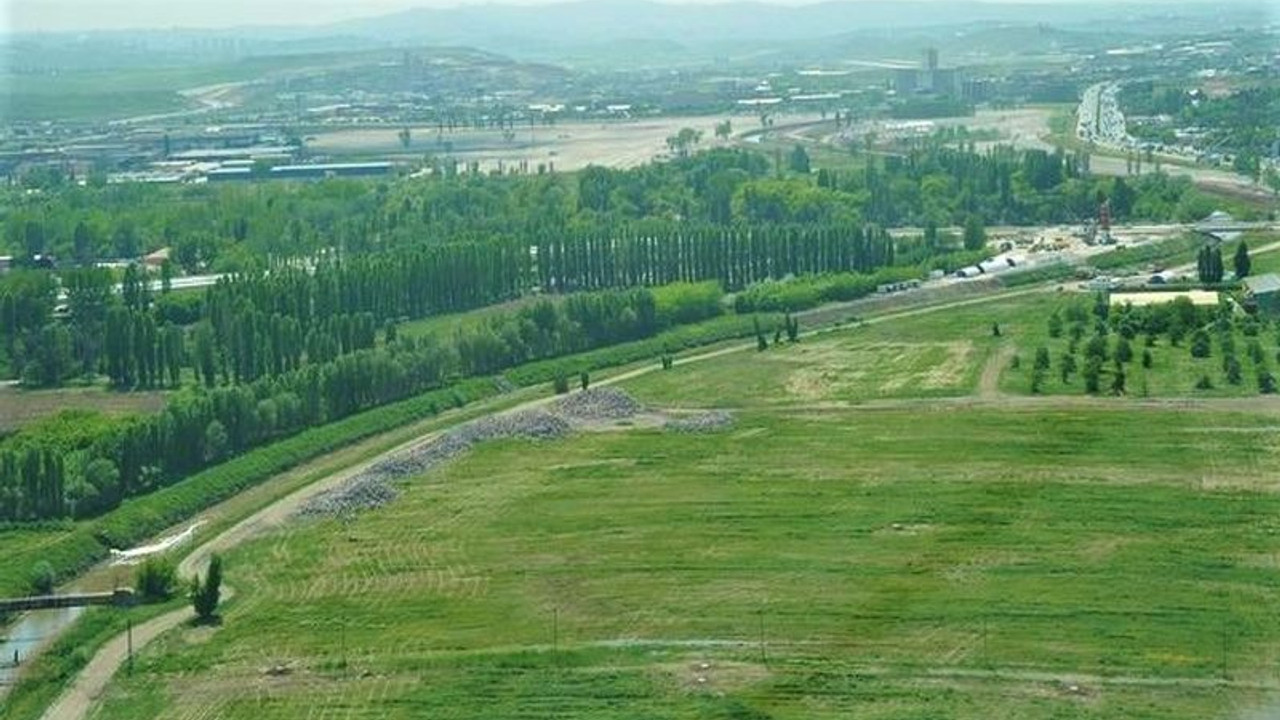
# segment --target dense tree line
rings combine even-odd
[[[350,257],[399,247],[559,235],[608,236],[616,225],[651,220],[732,225],[739,223],[875,223],[882,226],[938,224],[958,226],[975,213],[989,224],[1072,222],[1095,216],[1100,196],[1111,198],[1115,219],[1198,219],[1207,202],[1187,181],[1158,174],[1122,181],[1091,177],[1083,155],[997,147],[977,153],[973,144],[941,136],[922,140],[896,156],[859,155],[859,168],[847,170],[814,169],[804,148],[773,158],[748,150],[718,149],[627,170],[589,168],[574,175],[437,175],[376,182],[333,180],[317,183],[160,187],[141,184],[67,185],[32,194],[9,189],[1,198],[6,207],[0,244],[16,257],[53,253],[64,263],[86,264],[102,258],[129,258],[167,247],[175,269],[188,272],[261,270],[279,259],[335,253]]]
[[[16,272],[0,280],[0,374],[37,386],[56,386],[73,378],[104,373],[117,388],[174,386],[193,377],[207,385],[252,381],[369,347],[372,329],[392,321],[472,308],[540,291],[556,293],[715,279],[731,291],[787,275],[869,273],[897,263],[916,265],[952,247],[939,239],[939,226],[963,226],[965,248],[982,246],[984,223],[1065,222],[1090,217],[1108,199],[1115,219],[1193,219],[1212,209],[1188,182],[1158,174],[1127,180],[1092,178],[1082,156],[996,147],[980,153],[955,138],[923,139],[897,156],[862,156],[860,168],[845,171],[813,170],[803,148],[773,159],[745,150],[717,150],[628,170],[590,168],[575,175],[427,177],[383,183],[333,182],[222,187],[69,186],[41,193],[13,195],[3,237],[17,255],[53,250],[72,263],[168,246],[173,261],[162,265],[158,293],[133,266],[123,272],[121,293],[112,291],[112,272],[90,267],[61,272],[62,290],[47,271]],[[236,277],[203,294],[164,292],[175,270],[236,270]],[[881,228],[904,224],[924,227],[925,242],[902,253]]]
[[[0,445],[0,521],[92,516],[118,505],[121,500],[164,487],[228,457],[293,433],[445,385],[451,378],[490,374],[525,363],[651,336],[673,324],[694,322],[721,313],[722,292],[715,283],[570,295],[559,302],[544,298],[513,311],[493,314],[479,324],[459,329],[449,336],[399,337],[380,345],[358,348],[324,362],[314,362],[237,384],[189,388],[171,398],[164,410],[151,416],[80,425],[77,418],[60,418],[25,429]]]
[[[545,238],[536,243],[536,272],[541,288],[560,291],[667,284],[671,282],[692,282],[715,279],[728,289],[739,290],[764,279],[827,272],[869,272],[895,263],[895,245],[883,228],[853,224],[820,224],[798,225],[768,224],[746,227],[727,227],[665,224],[636,226],[612,235]]]
[[[1275,144],[1280,138],[1275,123],[1269,120],[1280,114],[1280,89],[1270,85],[1242,86],[1225,95],[1199,92],[1182,84],[1171,86],[1146,81],[1125,84],[1120,95],[1121,107],[1130,116],[1168,116],[1168,121],[1141,123],[1131,123],[1130,131],[1140,137],[1172,146],[1179,144],[1176,128],[1201,127],[1207,134],[1199,141],[1202,147],[1215,149],[1232,157],[1235,171],[1251,176],[1257,176],[1261,168],[1260,159],[1271,155]]]
[[[22,269],[0,278],[0,364],[31,386],[51,386],[100,373],[117,389],[185,387],[161,414],[120,423],[68,448],[39,440],[40,431],[21,434],[0,446],[0,518],[23,519],[91,514],[263,442],[441,385],[452,376],[490,373],[519,364],[651,335],[665,325],[696,320],[719,310],[718,293],[683,291],[665,304],[663,292],[635,288],[707,281],[732,291],[795,274],[838,277],[829,292],[863,291],[866,276],[904,261],[914,266],[956,249],[936,229],[941,225],[964,225],[963,246],[981,246],[984,222],[1068,221],[1092,215],[1101,199],[1109,199],[1116,218],[1164,219],[1183,210],[1191,185],[1159,175],[1132,180],[1094,180],[1076,156],[997,149],[981,153],[928,142],[900,156],[868,157],[858,171],[813,173],[799,153],[774,164],[758,153],[725,149],[626,171],[592,168],[575,176],[434,178],[373,185],[344,182],[228,188],[71,187],[16,199],[3,236],[21,254],[56,250],[86,264],[60,273]],[[136,264],[119,274],[86,263],[111,248],[124,257],[165,245],[185,271],[213,268],[239,271],[203,293],[169,293],[172,266],[163,267],[158,292]],[[543,301],[446,338],[421,341],[395,336],[396,322],[489,305],[535,293],[564,294],[608,290]],[[922,241],[895,245],[883,226],[914,223],[925,228]]]
[[[31,386],[55,386],[74,377],[104,374],[112,386],[120,389],[178,387],[186,376],[209,386],[250,382],[374,347],[376,330],[391,322],[475,308],[539,292],[565,293],[714,280],[735,291],[768,278],[824,273],[872,272],[895,263],[895,244],[883,229],[853,225],[769,225],[753,228],[652,222],[598,235],[541,235],[532,239],[424,245],[338,260],[322,260],[309,267],[277,266],[269,271],[228,276],[207,291],[196,309],[189,311],[170,300],[174,293],[153,294],[145,277],[129,266],[119,296],[113,292],[111,273],[100,269],[76,269],[65,274],[66,319],[52,317],[57,290],[48,273],[25,271],[0,281],[0,308],[12,310],[0,328],[14,372]],[[196,319],[188,328],[178,323]]]

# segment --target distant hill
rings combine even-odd
[[[785,6],[745,0],[715,4],[667,4],[642,0],[580,0],[546,5],[470,5],[447,8],[425,8],[331,25],[319,30],[347,36],[377,37],[386,41],[468,45],[501,52],[541,51],[550,48],[659,40],[690,46],[750,42],[783,42],[829,37],[856,30],[887,28],[919,28],[987,22],[1095,27],[1100,20],[1126,21],[1125,30],[1141,32],[1144,18],[1165,25],[1182,15],[1199,27],[1257,25],[1266,13],[1264,4],[1255,2],[1217,3],[1001,3],[969,1],[949,2],[922,0],[838,0],[813,4]]]
[[[423,8],[330,24],[232,27],[216,29],[178,28],[5,35],[0,30],[0,68],[23,71],[30,69],[153,68],[232,62],[251,57],[382,50],[431,46],[470,47],[519,59],[566,63],[572,66],[667,67],[743,58],[803,61],[837,49],[843,57],[893,56],[932,45],[955,60],[957,49],[996,55],[1007,49],[1033,47],[1051,51],[1055,44],[1120,43],[1138,34],[1225,32],[1233,28],[1257,28],[1280,19],[1280,0],[1230,0],[1215,2],[1162,0],[986,2],[978,0],[838,0],[799,5],[781,5],[755,0],[732,0],[711,4],[674,4],[642,0],[555,0],[545,4],[470,4],[447,8]]]

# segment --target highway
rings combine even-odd
[[[1119,176],[1154,172],[1158,162],[1161,171],[1174,176],[1187,176],[1198,184],[1210,189],[1263,201],[1276,199],[1275,193],[1252,179],[1224,169],[1194,165],[1198,157],[1182,152],[1172,152],[1166,147],[1154,148],[1128,134],[1125,116],[1119,106],[1118,96],[1121,86],[1118,82],[1110,81],[1096,84],[1086,88],[1077,109],[1076,137],[1081,141],[1114,153],[1135,153],[1143,162],[1135,164],[1123,157],[1095,153],[1090,156],[1090,171],[1097,174]],[[1150,162],[1145,156],[1148,152],[1154,152]]]

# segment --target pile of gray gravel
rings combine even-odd
[[[317,495],[310,499],[299,508],[298,513],[304,516],[317,516],[324,515],[345,516],[362,510],[376,508],[391,502],[397,495],[396,489],[386,481],[369,475],[367,471],[348,480],[338,487]]]
[[[298,511],[303,516],[325,515],[343,515],[382,506],[395,498],[397,494],[393,482],[424,473],[465,452],[480,443],[490,440],[516,438],[540,440],[562,438],[570,433],[572,427],[563,417],[545,410],[529,410],[521,412],[483,418],[462,425],[422,444],[404,450],[362,471],[337,487],[318,495],[305,503]]]
[[[666,422],[664,428],[670,431],[688,434],[717,432],[729,429],[734,425],[734,418],[731,412],[722,410],[714,410],[690,415],[673,417]]]
[[[587,421],[620,420],[631,418],[642,412],[643,406],[626,392],[620,389],[606,386],[586,390],[559,398],[552,405],[553,412],[572,420]]]

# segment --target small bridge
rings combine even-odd
[[[104,605],[129,606],[135,604],[135,596],[133,590],[128,588],[121,588],[110,592],[36,596],[0,599],[0,615],[34,610]]]

